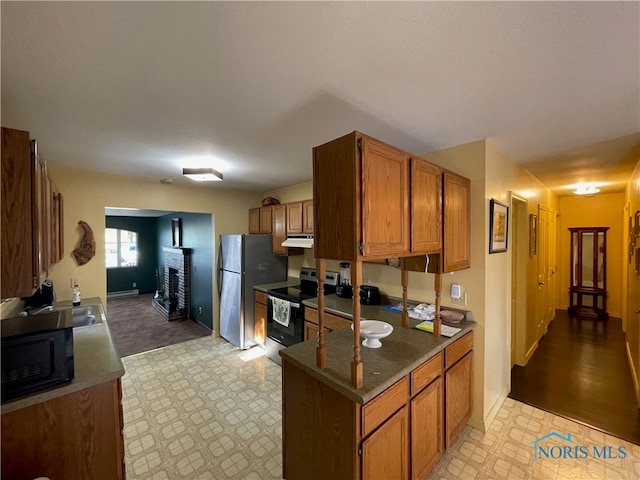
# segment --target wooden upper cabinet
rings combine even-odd
[[[46,185],[42,179],[43,165],[38,159],[36,143],[31,143],[28,132],[6,128],[2,128],[2,199],[1,203],[2,213],[2,237],[0,254],[2,258],[2,276],[0,298],[28,297],[47,277],[44,254],[44,219],[46,204],[42,188]]]
[[[260,207],[260,229],[259,233],[264,234],[269,234],[273,233],[273,211],[272,213],[273,208],[272,206]]]
[[[274,205],[271,209],[273,221],[273,254],[286,255],[287,253],[287,248],[281,246],[281,243],[285,241],[287,237],[286,230],[286,205],[282,204],[278,205]]]
[[[447,171],[443,175],[443,271],[447,272],[470,268],[470,180],[466,178]]]
[[[355,132],[313,149],[314,181],[314,245],[316,257],[344,260],[373,259],[407,255],[410,249],[409,168],[409,155],[403,151],[360,133]]]
[[[286,203],[287,215],[287,234],[303,234],[303,201],[297,202]]]
[[[249,210],[249,225],[248,234],[260,234],[260,208],[254,208]]]
[[[303,214],[303,234],[314,234],[313,204],[313,200],[307,200],[302,202]]]
[[[405,152],[371,138],[363,136],[361,158],[362,172],[362,240],[364,257],[381,258],[392,256],[404,256],[410,252],[409,167],[408,156]]]
[[[52,186],[52,229],[51,233],[52,237],[52,252],[54,264],[62,260],[64,255],[63,228],[63,198],[61,193],[57,189],[53,183]]]
[[[439,167],[419,158],[412,158],[411,163],[411,252],[415,254],[424,253],[438,253],[442,247],[442,173]]]

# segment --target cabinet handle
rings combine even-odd
[[[635,312],[636,314],[640,314],[640,309],[636,309]]]
[[[539,282],[539,286],[543,286],[544,284],[544,282]]]

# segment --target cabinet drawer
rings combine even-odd
[[[267,297],[266,293],[261,291],[256,290],[254,291],[255,297],[254,296],[255,302],[261,303],[265,305],[267,305]]]
[[[362,436],[365,437],[385,421],[406,403],[408,398],[408,379],[405,377],[384,392],[368,403],[363,406]]]
[[[453,365],[468,352],[473,349],[473,332],[469,332],[464,336],[445,349],[445,368],[448,369]]]
[[[438,354],[411,372],[411,396],[415,395],[428,385],[442,373],[442,352],[439,352]]]
[[[344,328],[350,327],[352,322],[349,319],[325,312],[324,321],[324,327],[332,331]],[[305,308],[305,320],[312,323],[318,325],[318,310],[310,308]]]

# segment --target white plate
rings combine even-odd
[[[369,348],[380,348],[382,344],[379,339],[386,337],[391,334],[393,330],[393,326],[385,322],[374,320],[360,320],[360,336],[365,338],[362,345]],[[353,331],[353,323],[351,327]]]

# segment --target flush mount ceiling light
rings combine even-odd
[[[223,174],[212,168],[183,168],[183,175],[195,181],[223,181]]]
[[[577,185],[575,190],[572,192],[575,194],[588,196],[593,195],[600,192],[599,188],[593,184],[580,184],[582,185]]]

